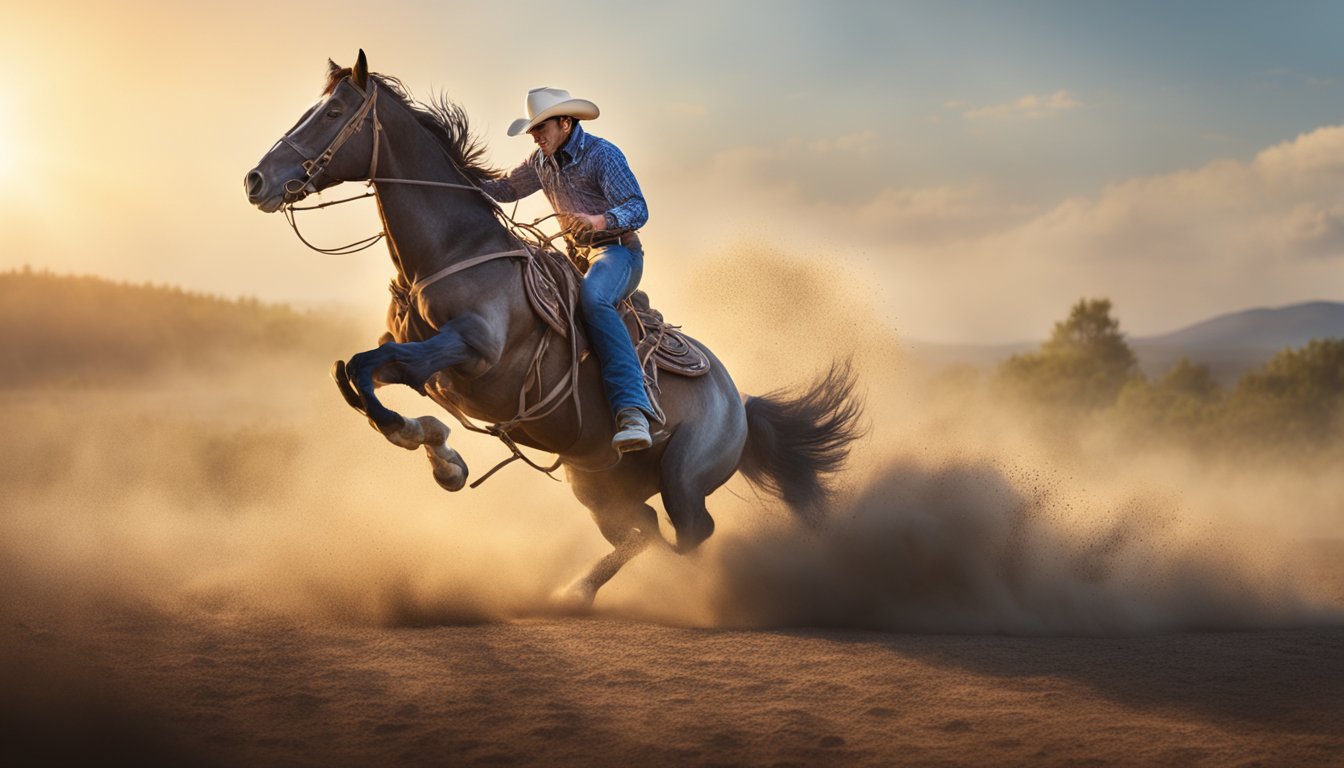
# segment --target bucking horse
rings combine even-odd
[[[448,443],[449,428],[434,415],[409,419],[381,404],[375,388],[400,383],[428,397],[468,426],[501,438],[515,457],[548,471],[562,467],[575,494],[614,549],[561,593],[567,601],[586,606],[626,562],[652,544],[664,544],[656,510],[646,502],[659,493],[681,554],[695,549],[715,531],[705,498],[737,472],[781,500],[804,521],[817,523],[824,517],[832,475],[840,469],[861,429],[854,373],[847,363],[835,363],[809,385],[760,396],[741,396],[727,370],[708,348],[664,322],[638,291],[623,315],[633,337],[642,339],[647,384],[662,414],[651,449],[620,455],[610,445],[614,426],[596,359],[589,351],[574,307],[578,266],[555,250],[536,226],[519,225],[477,186],[500,173],[483,162],[484,149],[460,107],[440,97],[427,104],[413,100],[398,79],[370,72],[362,50],[354,67],[343,68],[331,62],[321,97],[245,176],[246,197],[261,211],[294,214],[298,201],[342,182],[367,181],[377,202],[383,230],[364,246],[383,238],[396,271],[387,329],[376,347],[335,363],[331,373],[344,399],[392,444],[412,450],[425,447],[437,482],[451,492],[465,487],[468,465]],[[657,349],[672,340],[698,361],[693,370],[658,365]],[[523,454],[523,446],[557,455],[552,468],[541,467]]]

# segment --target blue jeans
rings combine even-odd
[[[613,413],[625,408],[638,408],[650,417],[654,416],[644,387],[644,374],[636,356],[631,337],[616,308],[617,304],[636,289],[642,276],[643,254],[618,243],[593,249],[589,255],[590,265],[580,288],[580,306],[593,349],[601,365],[603,382]]]

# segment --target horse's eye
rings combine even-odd
[[[340,117],[342,113],[339,109],[333,109],[326,112],[326,117],[332,119]]]

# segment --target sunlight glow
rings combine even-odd
[[[22,109],[17,102],[20,96],[10,89],[11,97],[0,100],[0,193],[10,198],[15,194],[17,185],[22,182],[24,173],[31,164],[26,161],[27,153],[34,149],[22,130]],[[3,83],[7,88],[10,83]]]
[[[0,183],[8,184],[15,181],[19,174],[20,149],[15,136],[13,116],[10,111],[11,107],[0,102]]]

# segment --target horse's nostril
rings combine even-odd
[[[249,200],[255,202],[260,196],[265,184],[265,180],[261,173],[255,169],[246,173],[245,180],[245,187]]]

